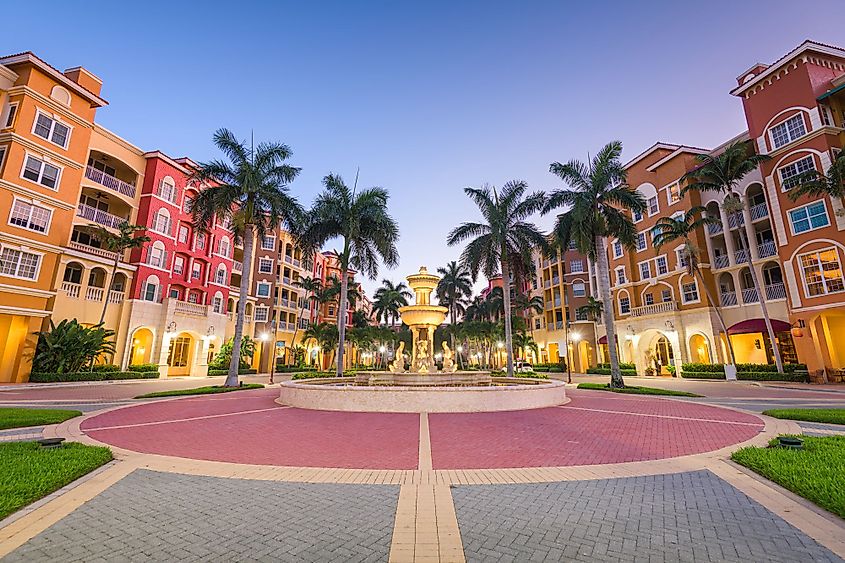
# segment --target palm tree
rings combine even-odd
[[[578,313],[585,316],[592,321],[598,321],[601,317],[603,306],[602,301],[596,300],[593,296],[589,296],[586,303],[577,309]]]
[[[325,322],[317,324],[312,324],[303,332],[303,342],[314,342],[320,347],[319,354],[324,358],[325,351],[332,350],[332,355],[330,358],[329,366],[333,362],[334,356],[334,351],[338,341],[338,328],[333,324]],[[323,363],[321,360],[319,370],[323,370]]]
[[[350,189],[338,175],[328,174],[323,181],[325,189],[316,199],[306,223],[299,237],[306,252],[311,253],[332,238],[342,238],[343,250],[338,255],[341,274],[340,302],[338,309],[338,376],[342,375],[349,281],[348,277],[351,266],[374,280],[377,274],[379,259],[389,267],[397,265],[399,256],[396,245],[399,235],[398,225],[388,212],[389,193],[384,188],[373,187],[357,193],[355,188]]]
[[[677,218],[669,217],[661,217],[655,225],[656,228],[653,243],[656,250],[667,244],[682,240],[684,244],[682,251],[685,258],[688,273],[698,279],[713,307],[725,336],[729,353],[731,366],[735,366],[736,362],[733,348],[721,310],[701,272],[699,256],[700,252],[691,241],[691,237],[700,229],[710,224],[720,224],[722,220],[705,216],[706,207],[695,206],[685,212]]]
[[[90,225],[97,231],[96,236],[106,250],[115,253],[115,256],[110,277],[105,286],[107,289],[104,296],[103,305],[100,319],[98,324],[103,325],[109,301],[109,294],[114,282],[119,263],[125,251],[131,249],[140,248],[151,239],[146,236],[133,236],[137,231],[144,230],[146,227],[129,224],[126,220],[117,225],[118,233],[113,233],[104,227],[96,225]]]
[[[826,174],[815,170],[811,170],[800,175],[796,184],[789,191],[789,196],[794,202],[803,196],[818,198],[826,196],[832,199],[837,198],[845,205],[845,151],[841,151],[827,170]]]
[[[298,174],[300,169],[284,163],[291,157],[291,149],[285,144],[265,142],[255,146],[249,146],[237,139],[233,133],[224,128],[214,133],[213,142],[226,158],[199,164],[190,179],[209,186],[199,192],[190,205],[195,227],[200,231],[208,231],[216,221],[230,222],[235,238],[243,241],[244,263],[249,265],[253,258],[254,237],[261,238],[282,226],[290,230],[303,221],[303,212],[297,200],[289,194],[288,185]],[[238,386],[238,361],[242,339],[245,310],[250,284],[249,268],[244,268],[235,322],[233,351],[225,386]]]
[[[483,297],[484,296],[476,295],[466,308],[464,315],[464,321],[479,321],[488,319],[490,315],[490,302]]]
[[[527,220],[544,207],[545,195],[541,192],[535,192],[526,196],[527,183],[523,181],[511,181],[504,185],[500,193],[494,188],[484,187],[480,189],[467,187],[463,190],[478,207],[483,217],[484,222],[466,222],[453,229],[447,237],[447,243],[451,246],[471,238],[461,255],[461,264],[469,269],[475,280],[480,270],[489,278],[501,272],[503,282],[505,338],[507,361],[507,376],[513,377],[513,349],[510,299],[511,271],[525,269],[525,264],[531,263],[531,253],[534,248],[549,248],[546,239],[536,226]]]
[[[539,348],[532,335],[521,332],[514,333],[514,346],[518,349],[522,351],[522,358],[527,359],[526,350],[534,350],[535,356],[539,357]]]
[[[391,326],[395,326],[396,321],[399,317],[399,308],[409,305],[409,301],[413,296],[405,282],[401,282],[394,284],[391,280],[383,279],[382,286],[375,291],[373,299],[373,308],[376,313],[377,318],[383,318],[386,324],[390,321]]]
[[[465,312],[465,303],[472,293],[472,280],[469,272],[455,261],[449,261],[445,267],[440,267],[436,270],[441,276],[435,291],[436,296],[440,304],[449,308],[450,322],[453,325],[457,324],[458,317]],[[451,342],[454,347],[454,334]]]
[[[555,162],[550,165],[550,171],[568,184],[570,188],[554,191],[550,196],[544,209],[544,214],[564,206],[569,209],[557,217],[553,233],[556,246],[565,250],[572,241],[576,248],[596,264],[599,290],[603,303],[612,303],[606,241],[606,237],[616,237],[620,243],[629,248],[634,248],[636,231],[630,216],[631,211],[644,212],[646,208],[645,198],[627,185],[626,171],[620,160],[623,145],[618,141],[613,141],[602,148],[595,157],[586,164],[574,159],[565,164]],[[616,343],[615,315],[612,307],[605,311],[604,318],[611,368],[611,387],[620,388],[625,386],[621,374]]]
[[[728,214],[742,213],[744,206],[741,196],[735,190],[744,177],[755,170],[763,162],[770,160],[770,156],[749,154],[747,145],[740,142],[729,145],[721,154],[715,156],[704,154],[695,156],[699,165],[682,177],[687,183],[683,189],[682,194],[689,190],[701,192],[715,192],[725,195],[722,206]],[[743,228],[739,228],[740,250],[747,258],[752,281],[760,304],[778,372],[783,374],[783,365],[779,348],[768,311],[765,295],[756,270],[752,262],[747,238]]]
[[[292,281],[292,285],[303,291],[306,296],[303,300],[294,330],[291,342],[295,344],[300,322],[306,306],[306,304],[309,304],[317,293],[322,290],[322,284],[321,280],[308,276],[304,276]]]

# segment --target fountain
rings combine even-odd
[[[418,272],[407,277],[408,283],[415,295],[415,303],[399,309],[402,320],[413,334],[409,366],[406,370],[406,354],[404,342],[400,343],[388,371],[359,371],[354,378],[317,378],[283,382],[278,403],[299,408],[365,412],[483,412],[530,409],[561,405],[567,402],[564,382],[550,380],[494,376],[488,371],[473,370],[459,371],[452,351],[447,342],[441,344],[441,370],[435,360],[435,330],[445,319],[448,309],[431,303],[431,295],[440,279],[423,267]]]

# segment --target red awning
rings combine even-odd
[[[607,344],[608,342],[607,335],[603,335],[605,336],[600,337],[598,341],[599,344]]]
[[[765,320],[761,318],[756,319],[749,319],[735,324],[728,328],[728,334],[732,334],[763,333],[767,331]],[[787,322],[775,319],[771,319],[772,327],[775,332],[785,332],[791,330],[791,325]]]

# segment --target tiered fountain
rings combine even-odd
[[[415,304],[403,307],[399,311],[403,322],[409,327],[412,334],[412,347],[409,359],[404,349],[404,343],[399,344],[388,371],[359,372],[355,378],[314,378],[281,383],[280,404],[311,409],[370,412],[480,412],[531,409],[560,405],[567,402],[564,383],[558,381],[521,378],[496,377],[485,371],[458,371],[452,351],[445,341],[441,345],[441,369],[436,368],[434,330],[444,321],[448,308],[431,304],[431,295],[440,279],[422,266],[418,272],[407,277],[409,285],[415,294]]]

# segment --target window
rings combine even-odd
[[[637,233],[636,242],[636,247],[637,251],[642,251],[646,249],[647,245],[645,232]]]
[[[653,305],[654,303],[654,298],[653,294],[649,293],[646,293],[644,297],[644,304],[647,305]]]
[[[687,268],[689,263],[688,260],[688,255],[687,250],[682,248],[676,251],[678,267],[683,268]]]
[[[574,240],[570,240],[568,244],[568,250],[572,251],[576,250],[576,243]]]
[[[184,258],[180,256],[176,256],[174,259],[173,273],[176,275],[182,275],[184,271]]]
[[[650,262],[643,262],[639,264],[640,268],[640,276],[641,280],[651,279],[651,273]]]
[[[629,297],[620,297],[619,304],[620,314],[626,314],[630,313],[630,301]]]
[[[177,299],[178,300],[180,296],[180,293],[179,289],[175,288],[171,288],[169,291],[169,297],[173,299]]]
[[[56,84],[51,91],[50,98],[60,103],[61,104],[69,107],[71,104],[71,96],[69,92],[64,88]]]
[[[226,276],[227,272],[225,266],[221,265],[217,269],[215,273],[215,283],[219,285],[226,285]]]
[[[166,251],[163,245],[158,242],[148,249],[148,264],[155,267],[164,268],[166,260]]]
[[[668,265],[667,260],[665,256],[658,256],[655,261],[656,265],[657,275],[663,275],[668,273]]]
[[[273,263],[272,259],[266,258],[259,258],[259,265],[258,269],[260,273],[268,274],[272,273],[273,269]]]
[[[224,236],[220,240],[218,251],[221,256],[228,257],[230,253],[230,242],[228,238]]]
[[[199,294],[195,292],[189,292],[187,300],[190,303],[194,304],[198,304],[199,302]]]
[[[13,127],[18,107],[18,103],[13,103],[15,104],[10,104],[7,116],[4,124],[4,128],[8,128]]]
[[[37,115],[33,130],[34,134],[47,140],[63,148],[67,148],[71,129],[67,126],[39,111]]]
[[[27,155],[23,172],[22,177],[29,180],[51,189],[57,190],[60,176],[60,168],[31,155]]]
[[[201,277],[202,270],[202,266],[199,262],[195,262],[192,266],[191,278],[194,280],[199,280]]]
[[[693,282],[682,285],[682,290],[683,300],[685,303],[694,302],[698,301],[699,299],[697,287],[697,283],[693,281]]]
[[[635,223],[643,220],[643,216],[642,212],[638,211],[634,211],[633,214],[633,220]]]
[[[183,202],[183,211],[190,214],[192,211],[193,197],[186,195]]]
[[[255,310],[255,314],[254,318],[255,322],[267,322],[268,318],[268,313],[269,309],[266,307],[257,307]]]
[[[835,247],[799,256],[807,295],[811,297],[845,291],[845,283],[840,262]]]
[[[15,199],[12,208],[9,220],[9,224],[37,232],[42,233],[46,233],[49,228],[52,212],[51,210],[17,199]]]
[[[171,220],[169,213],[166,209],[162,208],[156,214],[154,219],[153,230],[161,234],[170,235]]]
[[[176,201],[176,189],[175,185],[170,177],[164,177],[159,183],[159,187],[157,195],[163,199],[167,201],[172,203]]]
[[[616,283],[617,285],[621,285],[627,283],[627,281],[624,267],[621,267],[616,269],[615,274],[616,272]]]
[[[262,249],[264,250],[271,251],[275,249],[276,239],[275,235],[268,235],[262,238]]]
[[[680,188],[679,183],[676,182],[667,188],[667,192],[668,204],[671,205],[678,202],[681,198],[680,193]]]
[[[178,242],[183,243],[187,243],[189,235],[189,228],[184,225],[180,225],[178,231]]]
[[[671,301],[671,290],[667,289],[663,289],[661,294],[662,302],[667,302]]]
[[[617,240],[615,240],[612,245],[614,258],[618,258],[622,257],[623,253],[623,247],[621,243]]]
[[[801,234],[816,229],[828,226],[830,224],[826,208],[824,201],[821,200],[802,207],[790,210],[789,215],[792,228],[794,234]]]
[[[147,280],[142,295],[142,300],[154,302],[157,301],[158,292],[159,288],[158,282],[158,278],[154,276],[150,276]],[[177,293],[178,296],[178,290]]]
[[[3,247],[0,257],[0,274],[8,276],[32,280],[37,280],[41,256],[37,254],[7,247]]]
[[[270,296],[270,290],[271,284],[266,282],[260,282],[257,284],[256,295],[259,297],[265,297],[265,298]]]
[[[773,146],[776,149],[785,145],[792,141],[806,135],[806,130],[803,115],[799,113],[785,121],[771,128],[771,138]]]
[[[823,126],[830,126],[834,125],[830,109],[827,105],[819,104],[819,110]]]
[[[573,283],[572,287],[573,291],[573,297],[584,297],[586,294],[586,288],[585,283],[577,282],[578,283]]]
[[[801,178],[802,174],[815,169],[815,165],[813,156],[808,156],[799,160],[789,164],[779,169],[779,173],[781,178],[781,185],[783,190],[788,190],[795,186]]]
[[[580,273],[584,271],[584,264],[582,260],[570,260],[570,273]]]
[[[196,250],[201,250],[205,249],[206,235],[203,233],[197,233],[196,237],[195,246]]]
[[[222,295],[218,294],[214,296],[212,303],[213,313],[223,314],[223,300]]]
[[[0,146],[0,170],[2,170],[4,159],[6,152],[6,146]]]
[[[659,212],[659,205],[657,196],[656,195],[647,199],[647,204],[649,216],[653,216]]]

